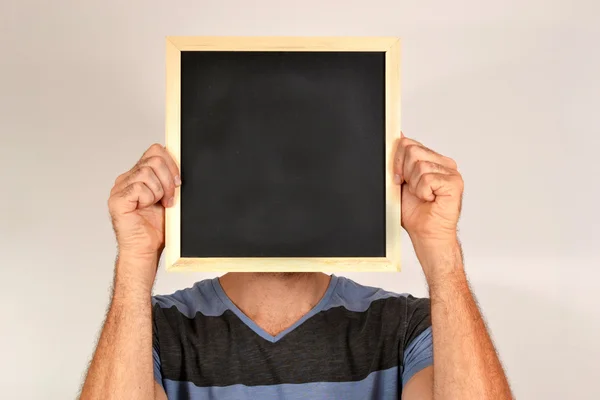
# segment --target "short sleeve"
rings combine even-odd
[[[404,353],[402,377],[402,385],[404,386],[416,373],[429,366],[433,365],[433,347],[431,326],[429,327],[410,343]]]
[[[152,322],[153,330],[152,339],[153,347],[152,351],[153,359],[153,363],[154,379],[159,385],[163,386],[161,367],[159,342],[158,338],[156,325],[154,316],[155,312],[157,306],[154,306],[152,312]]]
[[[406,313],[404,338],[402,356],[402,366],[401,371],[402,385],[406,384],[414,374],[433,364],[433,347],[430,310],[430,300],[427,298],[416,298],[407,294],[406,301]]]

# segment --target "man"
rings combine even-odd
[[[108,202],[119,247],[111,305],[81,393],[81,399],[297,399],[402,399],[407,400],[438,399],[511,399],[508,383],[466,278],[457,231],[463,184],[455,162],[403,136],[398,142],[395,158],[394,181],[402,187],[402,225],[408,232],[428,283],[431,299],[419,299],[357,284],[345,278],[317,273],[230,273],[167,296],[150,296],[164,239],[164,208],[172,206],[175,188],[181,184],[177,166],[164,148],[156,144],[150,147],[134,167],[117,178]]]

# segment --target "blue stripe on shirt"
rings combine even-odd
[[[364,380],[352,382],[320,382],[297,384],[286,384],[258,386],[246,386],[240,384],[222,387],[198,387],[191,383],[168,380],[164,380],[164,387],[169,399],[239,400],[244,399],[277,400],[283,399],[292,400],[334,399],[355,400],[375,399],[380,400],[394,400],[398,398],[397,388],[398,368],[394,367],[389,369],[371,373]]]

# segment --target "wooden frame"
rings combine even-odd
[[[386,174],[386,257],[367,258],[180,258],[180,212],[179,189],[176,190],[174,206],[166,210],[165,234],[166,248],[165,262],[167,271],[269,272],[350,271],[400,271],[400,238],[401,234],[400,215],[400,191],[398,186],[393,183],[393,145],[400,136],[400,42],[399,38],[375,37],[371,38],[315,37],[306,38],[298,37],[166,37],[166,148],[180,166],[180,135],[181,51],[340,51],[385,52],[386,130],[386,165],[388,170]]]

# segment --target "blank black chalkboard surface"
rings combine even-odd
[[[174,206],[166,212],[166,266],[168,271],[379,271],[400,269],[400,196],[398,186],[393,184],[391,169],[394,142],[400,135],[399,40],[394,38],[167,37],[166,133],[168,149],[180,167],[183,184],[176,193]]]

